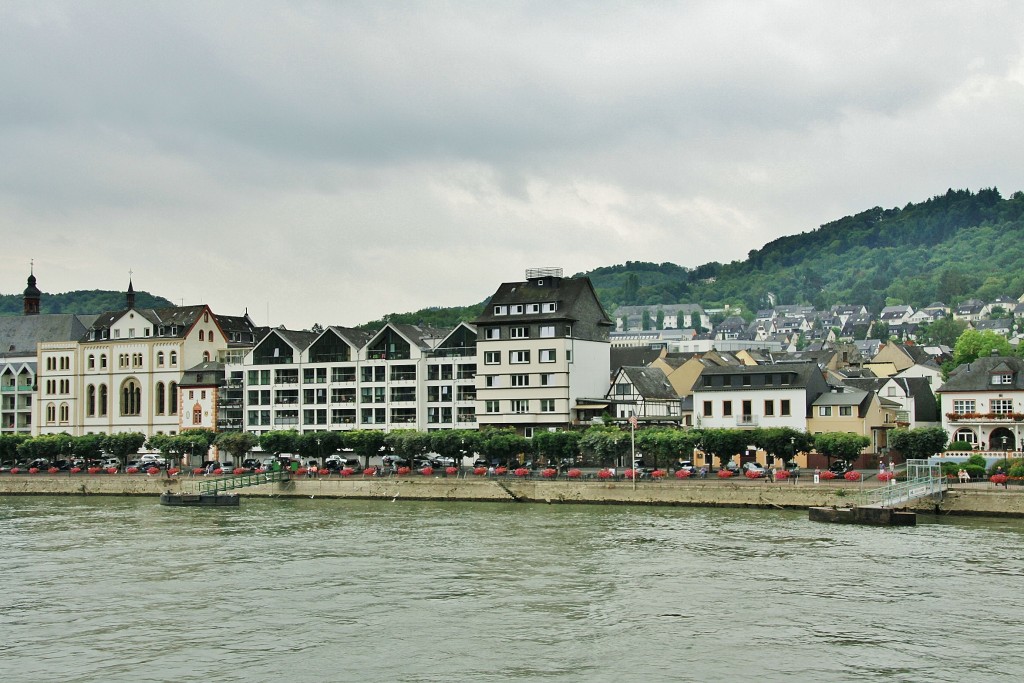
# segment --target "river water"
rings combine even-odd
[[[716,509],[277,499],[245,499],[239,509],[166,508],[147,498],[0,497],[0,679],[6,683],[56,681],[618,681],[976,681],[1016,679],[1020,674],[1021,592],[1024,586],[1024,522],[1020,520],[920,519],[918,527],[894,529],[810,523],[805,512]]]

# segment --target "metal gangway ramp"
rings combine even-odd
[[[897,481],[893,480],[878,488],[866,491],[858,496],[859,507],[892,508],[903,506],[913,500],[930,496],[940,499],[946,487],[945,479],[942,475],[940,464],[930,464],[927,460],[907,460],[906,465],[906,481]]]
[[[286,482],[290,480],[290,472],[285,470],[274,472],[252,473],[224,476],[211,479],[205,479],[198,482],[197,493],[202,494],[215,494],[226,491],[277,482]]]

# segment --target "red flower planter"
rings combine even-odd
[[[433,468],[428,466],[421,469],[420,472],[423,476],[432,476],[433,474]]]
[[[98,474],[101,470],[101,468],[97,467],[89,467],[87,470],[88,474],[93,475]]]
[[[191,471],[193,475],[199,475],[203,474],[205,470],[202,468],[195,468]]]
[[[845,480],[852,481],[858,481],[862,478],[860,472],[856,471],[849,471],[843,475]]]
[[[576,479],[581,478],[582,474],[581,470],[576,468],[572,468],[567,472],[567,476],[572,479]]]
[[[115,467],[110,467],[106,469],[107,474],[112,474],[112,475],[117,473],[119,468]]]
[[[749,471],[745,472],[745,476],[749,479],[754,479],[758,478],[758,473],[753,471]]]
[[[675,472],[675,477],[681,480],[685,479],[691,476],[692,474],[691,470],[680,469]]]
[[[725,479],[729,478],[733,476],[733,471],[723,469],[718,471],[717,476],[720,478]]]
[[[458,468],[453,466],[448,466],[450,467],[446,467],[445,472],[448,476],[453,476],[458,474]]]
[[[33,467],[28,469],[28,473],[32,474],[36,474],[39,472],[39,468]]]
[[[11,474],[18,474],[20,471],[20,469],[16,467],[14,467],[10,470]]]
[[[502,475],[507,474],[508,470],[508,468],[504,466],[501,466],[496,468],[495,473],[497,475]]]
[[[606,469],[601,469],[603,470],[599,471],[597,476],[601,479],[608,479],[612,476],[610,471]]]
[[[880,481],[887,482],[895,478],[895,473],[890,471],[886,471],[884,472],[880,472],[877,478]]]
[[[778,470],[776,473],[776,480],[782,480],[786,479],[790,477],[790,472],[786,470]]]
[[[243,468],[240,467],[234,468],[233,473],[235,475],[240,475],[246,472],[247,471]]]
[[[827,470],[820,474],[822,479],[829,480],[835,479],[837,475],[833,471]]]
[[[656,469],[650,476],[655,479],[660,479],[666,477],[667,473],[666,471],[660,469]]]
[[[170,476],[174,476],[178,474],[179,474],[180,470],[179,468],[170,468],[167,473]]]
[[[56,474],[60,471],[59,468],[55,467],[49,467],[47,471],[50,474]]]
[[[82,467],[75,467],[71,468],[70,473],[75,474],[80,473],[82,471]]]
[[[513,473],[518,477],[526,477],[529,473],[529,469],[520,467],[515,469]]]
[[[343,468],[340,472],[341,476],[345,477],[349,477],[350,476],[354,473],[354,469],[349,467],[345,467],[347,468]]]
[[[487,468],[481,467],[476,467],[473,471],[474,475],[478,476],[482,476],[487,474]]]
[[[218,467],[212,471],[212,474],[219,476],[224,474],[224,470],[223,469]]]
[[[131,474],[137,474],[140,472],[139,468],[135,467],[130,467],[126,469],[126,473]]]
[[[407,466],[402,466],[404,467],[399,467],[397,470],[397,474],[400,475],[407,475],[411,472],[411,468]]]
[[[375,476],[377,471],[377,467],[369,467],[364,470],[363,473],[364,476]]]
[[[633,469],[625,469],[622,476],[626,479],[633,479],[634,477],[638,478],[641,476],[639,472]]]
[[[541,473],[544,478],[549,478],[549,479],[557,477],[557,470],[553,468],[545,468]]]
[[[993,484],[997,485],[1001,485],[1006,483],[1009,477],[1005,474],[995,474],[989,477],[989,479]]]
[[[159,468],[155,467],[151,467],[147,469],[147,474],[151,475],[155,475],[159,474],[160,470]]]

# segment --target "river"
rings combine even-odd
[[[910,529],[811,524],[805,512],[718,509],[246,498],[238,509],[166,508],[149,498],[0,497],[0,634],[0,674],[4,682],[181,681],[468,681],[957,681],[1016,680],[1021,668],[1017,645],[1024,634],[1018,596],[1024,584],[1024,520],[925,518]]]

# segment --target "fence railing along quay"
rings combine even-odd
[[[225,476],[199,481],[197,489],[199,494],[215,494],[219,492],[260,485],[268,483],[290,481],[291,473],[285,470],[275,472],[251,473]]]
[[[906,479],[901,481],[893,480],[878,488],[866,491],[856,496],[855,500],[858,505],[864,507],[895,507],[916,499],[931,496],[940,498],[948,484],[941,473],[941,465],[931,464],[926,460],[907,460],[906,465]]]

